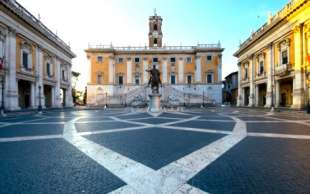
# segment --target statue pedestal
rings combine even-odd
[[[161,94],[151,94],[149,95],[150,99],[148,110],[149,111],[152,113],[159,113],[161,110],[160,100],[161,98]]]

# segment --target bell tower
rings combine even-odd
[[[161,28],[162,26],[162,20],[161,16],[157,16],[156,9],[154,9],[154,15],[149,17],[149,47],[162,47],[162,38],[163,36]]]

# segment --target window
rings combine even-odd
[[[207,57],[207,61],[211,61],[212,59],[212,55],[208,55]]]
[[[23,51],[22,54],[22,65],[24,69],[28,70],[29,68],[29,58],[28,60],[29,56],[28,57],[29,54],[27,52]]]
[[[158,63],[158,58],[156,57],[153,58],[153,63]]]
[[[98,63],[102,63],[103,61],[103,57],[101,56],[97,56],[97,61]]]
[[[119,57],[118,59],[118,63],[123,63],[123,58]]]
[[[46,66],[47,76],[49,77],[53,77],[52,76],[51,64],[48,62],[47,61]]]
[[[283,64],[288,64],[288,55],[287,50],[285,50],[281,52],[282,64],[285,65]]]
[[[155,24],[154,27],[154,31],[157,31],[158,29],[157,24]]]
[[[192,63],[192,58],[191,57],[187,57],[186,60],[187,63]]]
[[[190,84],[192,83],[192,77],[193,76],[189,75],[187,77],[187,83]]]
[[[157,46],[157,38],[155,38],[154,41],[154,46]]]
[[[121,75],[119,76],[118,77],[118,83],[119,85],[123,85],[123,76]]]
[[[135,63],[139,63],[140,62],[140,58],[138,57],[135,58]]]
[[[171,57],[170,60],[171,63],[175,63],[176,62],[176,58],[175,57]]]
[[[264,72],[264,62],[262,61],[260,61],[259,66],[259,73],[261,76]]]
[[[103,83],[103,75],[102,74],[98,74],[97,77],[97,84],[99,84],[99,85]]]
[[[66,70],[64,69],[62,69],[62,79],[63,81],[67,81],[67,77]]]
[[[245,75],[244,73],[244,79],[247,80],[248,78],[248,67],[245,67],[245,73],[244,71]]]
[[[139,85],[140,84],[140,80],[139,76],[135,76],[135,85]]]
[[[175,75],[171,75],[171,83],[173,86],[176,82],[176,78]]]
[[[207,83],[213,83],[213,74],[212,73],[208,73],[207,76]]]

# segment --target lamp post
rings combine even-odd
[[[204,100],[204,89],[203,87],[203,91],[202,102],[202,107],[204,108],[205,107]]]
[[[41,90],[42,86],[40,84],[38,88],[39,88],[39,100],[38,111],[40,115],[42,113],[42,109],[41,98]]]
[[[105,109],[106,109],[108,105],[107,100],[108,102],[108,93],[106,91],[106,98]]]
[[[0,107],[1,111],[1,115],[3,116],[7,116],[5,115],[4,100],[4,91],[5,79],[4,81],[5,77],[4,74],[1,81],[1,109]]]

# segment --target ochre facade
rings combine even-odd
[[[163,85],[170,88],[174,87],[168,91],[176,89],[176,93],[185,91],[184,87],[187,87],[187,93],[193,93],[199,96],[209,91],[209,98],[217,102],[221,102],[221,89],[222,63],[222,55],[223,49],[220,44],[199,44],[196,46],[162,46],[162,40],[163,36],[162,29],[162,17],[155,15],[149,18],[149,47],[119,47],[99,45],[100,46],[90,46],[86,51],[87,57],[90,63],[90,80],[88,84],[88,105],[97,105],[104,104],[104,98],[98,99],[98,94],[103,97],[126,96],[123,98],[135,97],[141,93],[147,94],[142,91],[148,83],[149,77],[147,70],[151,69],[154,64],[160,72]],[[164,92],[169,89],[163,89]],[[130,101],[133,99],[125,99]]]
[[[239,50],[234,54],[239,60],[239,83],[238,106],[245,106],[285,107],[300,109],[304,107],[308,102],[310,98],[309,82],[310,78],[310,66],[309,62],[310,52],[310,2],[306,0],[292,0],[281,10],[275,16],[270,16],[267,22],[256,32],[251,35],[245,42],[241,44]]]

